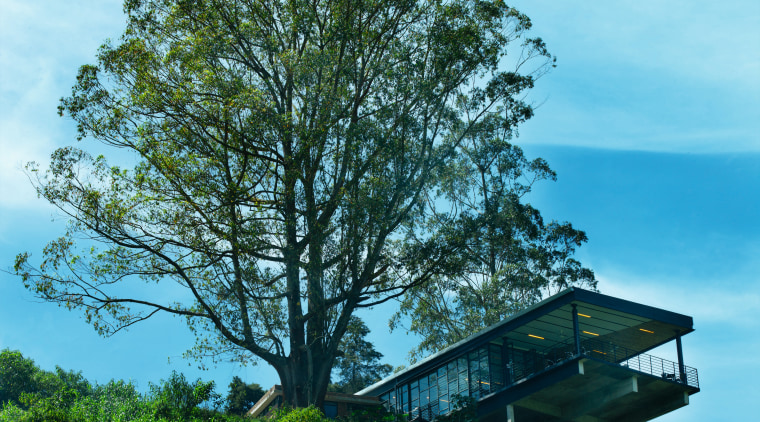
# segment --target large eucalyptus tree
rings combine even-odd
[[[276,368],[289,403],[298,406],[322,402],[339,343],[355,310],[402,296],[407,290],[456,271],[456,241],[426,247],[423,261],[415,247],[451,228],[430,218],[433,203],[440,207],[448,198],[437,194],[445,165],[463,154],[470,139],[498,142],[494,128],[508,132],[533,114],[523,95],[553,62],[540,39],[527,38],[530,19],[499,0],[125,0],[128,24],[122,38],[99,49],[96,64],[81,66],[72,94],[61,101],[60,112],[73,118],[83,138],[133,153],[137,163],[129,170],[70,146],[54,152],[48,170],[30,165],[40,194],[70,217],[67,233],[44,248],[42,262],[20,253],[14,266],[29,289],[40,297],[83,312],[98,331],[107,336],[161,312],[183,316],[199,336],[192,353],[244,360],[258,358]],[[475,181],[465,173],[457,183],[465,186]]]

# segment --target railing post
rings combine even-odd
[[[683,361],[683,355],[680,330],[676,330],[676,341],[678,361],[679,373],[680,380],[685,383],[686,376]]]
[[[580,343],[580,334],[577,308],[576,304],[572,304],[572,317],[573,321],[574,341],[575,355],[578,356],[580,355],[581,346]]]

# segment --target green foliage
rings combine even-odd
[[[81,397],[89,396],[93,392],[93,388],[89,381],[85,379],[81,372],[67,371],[64,370],[58,366],[56,366],[55,371],[56,377],[62,382],[63,386],[77,393]]]
[[[20,352],[7,349],[3,349],[0,353],[0,404],[4,404],[10,402],[17,406],[20,404],[20,397],[23,392],[31,393],[39,390],[37,376],[39,370],[31,359],[25,359]]]
[[[411,264],[424,268],[431,256],[440,257],[442,264],[429,283],[413,287],[405,292],[399,311],[390,322],[393,328],[407,318],[410,322],[407,329],[421,336],[423,340],[411,354],[413,359],[438,351],[535,303],[545,297],[571,286],[596,287],[594,273],[572,257],[576,248],[587,241],[586,234],[567,223],[545,222],[538,210],[523,201],[537,181],[555,179],[556,175],[542,159],[528,160],[520,148],[507,142],[512,134],[485,118],[475,136],[468,136],[463,143],[463,152],[440,168],[439,178],[441,182],[433,197],[437,202],[445,198],[452,208],[430,214],[425,217],[429,225],[440,229],[428,238],[411,231],[410,238],[416,239],[408,254]]]
[[[20,352],[4,349],[0,354],[0,391],[5,399],[0,411],[0,422],[42,422],[46,421],[65,422],[87,422],[91,421],[116,422],[181,422],[222,421],[235,422],[243,420],[239,415],[221,413],[209,407],[218,396],[213,391],[214,383],[197,380],[193,383],[188,382],[184,375],[173,372],[169,378],[158,385],[152,385],[149,394],[140,394],[131,382],[111,381],[106,384],[93,386],[82,376],[81,372],[65,371],[57,366],[55,372],[44,371],[37,367],[31,359],[24,358]]]
[[[80,421],[108,421],[121,422],[132,421],[136,422],[151,421],[155,420],[151,403],[140,394],[132,383],[128,383],[121,380],[117,381],[112,380],[108,384],[95,386],[91,395],[77,401],[70,411],[71,420]]]
[[[225,408],[227,413],[238,415],[244,415],[260,398],[264,396],[265,392],[260,385],[255,383],[251,384],[246,384],[239,377],[235,376],[229,385],[229,391],[226,400],[226,404]]]
[[[22,393],[21,397],[21,401],[27,411],[22,420],[32,422],[43,422],[47,421],[64,422],[71,420],[69,412],[70,408],[75,404],[79,397],[76,391],[71,389],[66,386],[62,386],[54,391],[48,391],[45,395],[38,393]]]
[[[408,417],[404,414],[395,414],[388,412],[382,405],[375,408],[366,409],[355,411],[347,418],[345,418],[344,422],[408,422]]]
[[[183,374],[173,371],[170,377],[159,385],[151,385],[150,396],[154,414],[158,419],[177,420],[187,420],[197,417],[206,416],[210,413],[200,405],[218,397],[214,392],[214,381],[204,382],[199,379],[192,384],[188,382]]]
[[[118,42],[102,45],[95,64],[81,66],[70,97],[61,100],[59,111],[76,121],[79,136],[131,153],[137,162],[127,170],[71,146],[56,151],[46,172],[33,163],[28,168],[40,195],[71,218],[66,234],[46,245],[39,263],[28,253],[19,253],[14,268],[26,287],[40,298],[83,313],[99,334],[110,335],[161,312],[183,316],[199,337],[190,357],[214,356],[248,363],[259,357],[279,371],[286,399],[299,407],[322,401],[341,340],[356,309],[377,305],[411,290],[440,288],[468,269],[466,241],[459,236],[472,223],[481,233],[493,227],[475,218],[481,211],[490,218],[501,214],[490,200],[472,206],[469,218],[445,218],[435,208],[443,205],[459,210],[463,197],[446,193],[478,190],[481,176],[455,164],[461,156],[487,165],[533,111],[523,98],[536,79],[554,64],[541,39],[528,37],[530,19],[500,0],[342,0],[305,3],[299,0],[126,0],[127,28]],[[167,282],[184,293],[167,298]]]
[[[337,383],[329,385],[331,390],[344,393],[353,394],[389,375],[393,369],[391,365],[379,363],[383,355],[375,349],[372,343],[366,340],[370,330],[360,318],[352,316],[345,334],[340,344],[340,350],[342,354],[337,357],[335,367],[338,371],[340,378]]]
[[[17,422],[22,420],[26,414],[26,412],[16,404],[14,402],[8,401],[3,404],[2,408],[0,408],[0,422]]]
[[[276,414],[275,420],[279,422],[330,422],[331,420],[325,417],[321,410],[313,406],[310,406],[305,408],[287,409],[283,409]]]

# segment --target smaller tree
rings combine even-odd
[[[19,398],[22,392],[32,392],[37,390],[37,383],[36,376],[40,371],[31,359],[26,358],[18,351],[13,351],[5,349],[0,352],[0,405],[11,402],[17,405],[20,404]]]
[[[204,412],[200,406],[205,402],[207,402],[215,398],[214,387],[214,381],[204,382],[199,379],[192,383],[188,382],[184,374],[173,371],[168,380],[162,381],[161,385],[151,385],[151,394],[155,408],[154,413],[156,418],[163,418],[169,420],[188,420],[194,417],[202,417]]]
[[[515,133],[486,119],[463,143],[462,153],[442,166],[438,175],[440,186],[427,192],[429,204],[446,204],[423,216],[430,226],[439,228],[436,233],[429,235],[422,231],[409,231],[414,242],[407,242],[406,255],[410,267],[424,269],[430,259],[440,259],[441,265],[429,274],[429,281],[407,290],[402,297],[400,309],[391,319],[391,329],[408,323],[407,330],[420,336],[422,340],[410,354],[412,361],[441,350],[489,326],[494,324],[547,297],[571,286],[595,289],[597,282],[592,270],[583,266],[574,256],[576,249],[588,240],[586,234],[568,222],[545,222],[540,212],[525,199],[536,183],[545,180],[556,180],[556,174],[542,158],[528,160],[520,147],[510,143]]]
[[[255,383],[247,384],[240,378],[235,376],[229,386],[229,391],[226,400],[226,407],[225,409],[228,414],[240,415],[244,415],[258,400],[262,398],[265,392],[260,385]]]
[[[391,365],[379,363],[383,355],[375,349],[373,344],[365,339],[371,331],[359,317],[351,316],[346,333],[342,339],[339,348],[342,353],[336,360],[335,368],[339,371],[340,380],[330,386],[330,390],[340,392],[352,394],[378,381],[391,373],[393,369]]]
[[[92,388],[89,382],[82,376],[81,372],[67,371],[57,366],[54,372],[46,371],[39,368],[32,359],[26,358],[18,351],[13,351],[5,349],[0,352],[0,408],[4,404],[10,402],[25,409],[30,408],[33,404],[49,398],[60,398],[65,391],[67,396],[83,397],[91,394]]]

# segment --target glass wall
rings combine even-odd
[[[471,397],[478,399],[490,393],[505,388],[505,368],[502,349],[501,345],[493,343],[474,350],[444,364],[424,374],[409,382],[399,385],[379,397],[389,411],[396,413],[409,413],[410,419],[419,416],[426,420],[432,420],[435,416],[448,413],[453,409],[453,401],[457,395],[464,397]]]

